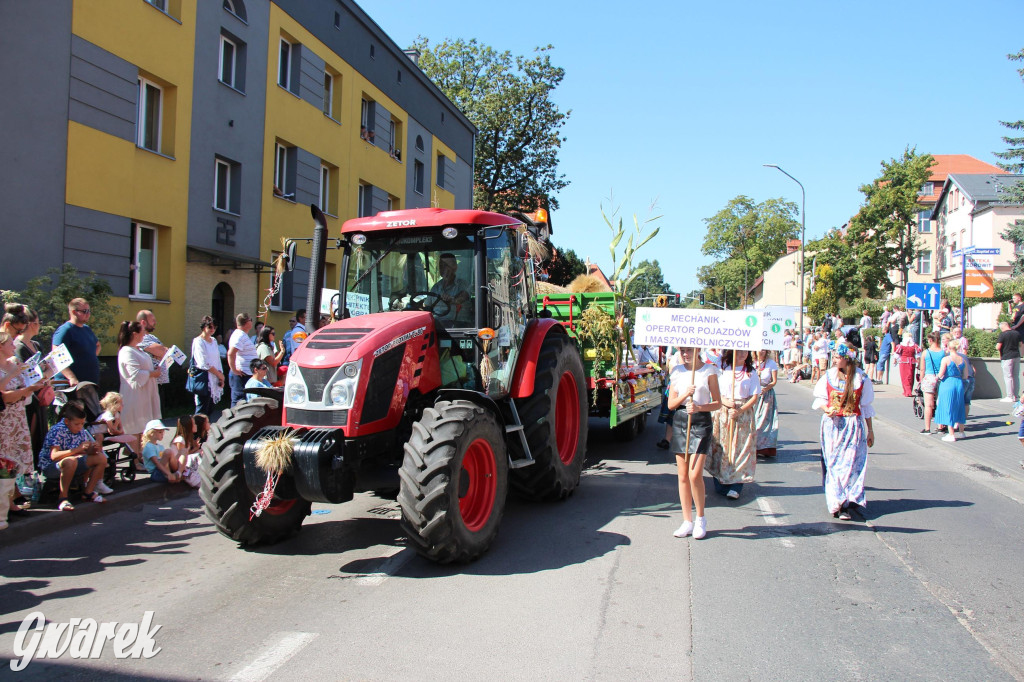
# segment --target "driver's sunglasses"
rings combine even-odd
[[[91,314],[91,309],[83,309],[85,310],[79,309],[75,309],[74,312],[85,315]]]

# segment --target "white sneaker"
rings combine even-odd
[[[734,490],[730,490],[726,493],[726,497],[730,499],[737,499],[740,497],[740,493],[738,491]]]
[[[696,522],[693,529],[693,537],[696,539],[700,539],[705,537],[706,533],[706,518],[702,516],[696,517]]]
[[[685,537],[689,535],[693,532],[694,528],[694,523],[691,521],[684,521],[683,523],[673,534],[676,538],[681,538]]]
[[[1008,397],[1001,398],[999,402],[1006,403],[1013,403],[1017,401],[1013,398],[1008,396]]]
[[[948,434],[944,436],[943,436],[941,440],[947,442],[955,442],[957,439],[952,434]]]
[[[100,480],[96,485],[94,489],[97,492],[101,494],[106,495],[113,493],[113,489],[106,485],[104,481]]]

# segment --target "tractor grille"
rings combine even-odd
[[[374,358],[368,381],[366,395],[363,406],[361,423],[365,424],[386,417],[394,391],[405,350],[406,345],[404,343]]]
[[[345,426],[347,423],[348,410],[307,410],[291,408],[286,408],[285,421],[289,424],[314,427],[332,427]]]
[[[311,349],[319,349],[323,350],[347,348],[373,330],[366,328],[351,328],[337,329],[323,328],[312,335],[305,346]]]
[[[299,366],[299,370],[309,393],[308,400],[317,402],[322,401],[325,388],[328,383],[337,371],[338,367],[322,368],[308,368]]]

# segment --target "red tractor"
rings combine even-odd
[[[291,357],[283,388],[257,389],[258,396],[225,412],[212,430],[203,455],[201,496],[208,516],[222,533],[243,544],[273,543],[298,531],[313,502],[340,503],[351,499],[356,491],[398,491],[402,528],[419,554],[441,563],[473,561],[487,550],[498,531],[509,487],[529,500],[564,500],[578,485],[586,451],[588,410],[586,380],[577,346],[556,320],[537,317],[532,253],[547,240],[547,224],[476,210],[416,209],[345,221],[341,231],[342,271],[337,320],[311,332]],[[250,512],[269,475],[255,463],[262,443],[283,440],[290,443],[290,463],[277,480],[269,506],[259,514]],[[307,310],[318,311],[325,262],[326,228],[322,213],[312,206],[315,224]]]

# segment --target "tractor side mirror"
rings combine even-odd
[[[285,271],[292,272],[295,264],[296,241],[288,240],[286,244],[284,256]]]

